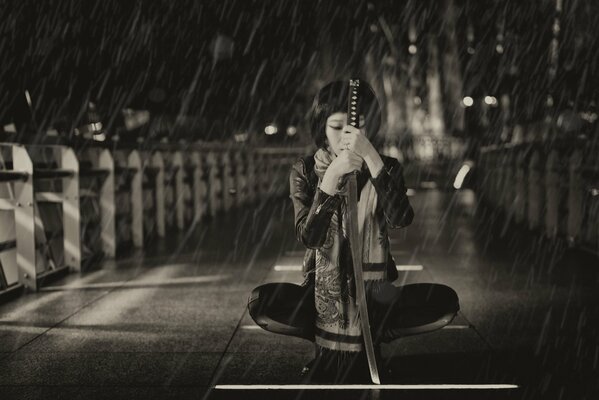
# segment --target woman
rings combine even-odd
[[[304,263],[305,283],[301,286],[285,283],[272,283],[260,286],[253,291],[248,306],[250,314],[257,324],[269,331],[305,338],[315,343],[316,356],[302,372],[313,380],[331,382],[368,381],[369,374],[357,309],[347,219],[347,176],[357,170],[358,200],[358,219],[363,258],[362,262],[372,334],[379,364],[381,360],[380,344],[400,337],[436,330],[448,324],[459,310],[457,294],[448,286],[433,284],[414,284],[396,288],[391,284],[398,276],[395,263],[389,249],[388,230],[409,226],[415,216],[407,196],[401,166],[396,159],[380,155],[373,145],[382,119],[379,106],[371,87],[362,81],[359,88],[360,128],[346,124],[349,85],[345,81],[335,81],[322,88],[315,99],[311,114],[311,132],[318,149],[313,155],[300,159],[293,165],[290,176],[290,195],[294,208],[296,237],[307,247]]]

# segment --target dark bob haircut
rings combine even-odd
[[[315,97],[310,114],[310,125],[312,137],[316,145],[320,148],[326,148],[326,122],[328,117],[337,112],[347,113],[349,88],[349,80],[343,81],[333,81],[322,88]],[[378,101],[372,88],[366,81],[360,79],[358,108],[359,114],[364,115],[365,121],[365,129],[368,139],[373,143],[381,124],[381,110]]]

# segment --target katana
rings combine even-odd
[[[347,201],[349,220],[349,235],[351,254],[353,262],[354,279],[356,290],[356,298],[358,309],[360,322],[369,369],[372,382],[380,385],[380,381],[370,327],[366,298],[362,266],[362,245],[363,241],[360,239],[358,223],[357,192],[357,170],[348,177],[349,193]],[[349,84],[348,108],[347,119],[348,125],[358,128],[360,119],[358,106],[359,98],[359,80],[350,79]]]

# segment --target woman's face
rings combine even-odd
[[[340,148],[340,140],[342,136],[343,132],[343,128],[347,125],[347,113],[342,112],[338,112],[331,115],[327,118],[326,125],[326,133],[328,148],[329,152],[334,153],[334,155],[338,155],[343,149]],[[364,124],[364,117],[362,114],[360,117],[360,132],[365,135]]]

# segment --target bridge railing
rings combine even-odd
[[[121,146],[113,148],[97,143],[78,143],[73,147],[60,144],[44,145],[0,143],[0,295],[23,288],[36,291],[51,275],[80,271],[98,259],[116,257],[131,249],[142,249],[149,241],[163,238],[171,232],[186,231],[204,222],[206,217],[217,217],[232,210],[288,194],[288,180],[291,164],[299,157],[308,153],[311,149],[259,149],[248,147],[201,143],[186,146],[158,144],[149,147]]]
[[[481,149],[479,159],[478,190],[483,203],[502,212],[508,221],[524,227],[532,233],[553,240],[563,239],[571,246],[595,253],[599,253],[599,151],[587,140],[569,138],[548,143],[542,142],[488,146]]]

